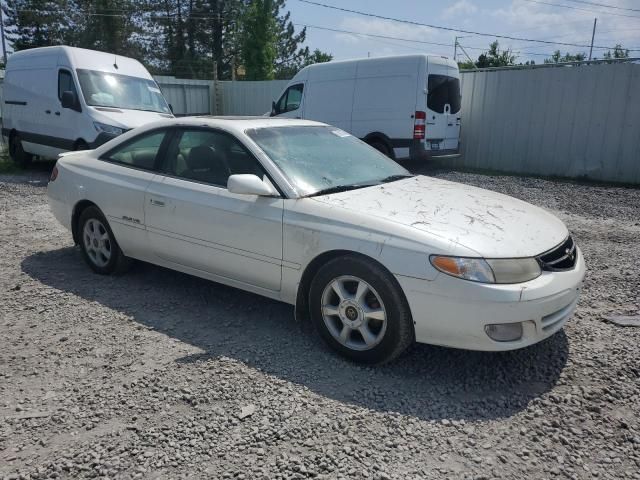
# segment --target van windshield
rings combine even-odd
[[[427,105],[430,110],[440,114],[444,113],[446,104],[450,104],[450,113],[454,114],[460,112],[461,104],[460,82],[458,78],[437,74],[430,74],[428,77],[428,90]]]
[[[245,132],[267,155],[280,169],[302,195],[314,195],[347,190],[380,184],[411,176],[409,172],[392,160],[355,137],[335,127],[325,126],[285,126],[250,129]]]
[[[152,80],[124,75],[83,69],[78,69],[77,73],[82,92],[87,105],[94,106],[149,111],[164,113],[170,113],[169,107],[156,83]]]

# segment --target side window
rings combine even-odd
[[[276,114],[279,114],[296,110],[300,107],[304,84],[297,84],[289,87],[282,95],[276,104]]]
[[[297,110],[300,106],[303,90],[303,84],[299,84],[289,87],[287,92],[287,96],[286,103],[284,111],[287,112]]]
[[[144,134],[118,147],[106,154],[103,158],[109,161],[147,170],[155,170],[155,162],[166,133],[165,131],[161,131],[148,134]]]
[[[58,97],[61,101],[62,95],[64,91],[71,91],[77,94],[73,78],[70,72],[66,70],[60,70],[58,76]]]
[[[168,150],[165,165],[163,169],[167,174],[178,177],[219,186],[226,188],[228,177],[234,174],[254,174],[262,178],[264,171],[258,161],[253,156],[239,141],[229,134],[215,130],[205,129],[191,130],[185,129],[178,132]]]

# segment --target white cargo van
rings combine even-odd
[[[458,155],[459,145],[461,96],[458,66],[454,61],[441,56],[427,55],[407,55],[388,57],[370,58],[314,64],[299,71],[290,82],[278,100],[273,102],[271,116],[276,116],[316,120],[334,125],[360,138],[392,158],[424,158]]]
[[[55,46],[20,51],[13,54],[8,59],[3,89],[3,119],[2,130],[3,140],[9,144],[10,157],[22,164],[29,163],[34,155],[46,158],[56,158],[59,153],[71,150],[92,149],[112,138],[130,129],[152,121],[172,117],[171,111],[158,86],[144,66],[136,60],[107,53],[64,46]]]

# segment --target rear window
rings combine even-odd
[[[428,92],[427,105],[429,109],[437,113],[444,113],[446,104],[450,104],[450,112],[455,114],[460,111],[461,103],[460,84],[459,79],[444,75],[432,74],[428,76]]]

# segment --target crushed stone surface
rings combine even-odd
[[[563,331],[535,346],[508,353],[481,353],[418,345],[390,365],[374,368],[355,365],[331,353],[313,333],[294,322],[292,307],[252,294],[140,262],[123,277],[98,277],[85,265],[68,232],[55,221],[46,202],[46,172],[35,170],[0,178],[0,479],[82,478],[363,479],[488,479],[493,478],[640,479],[640,329],[618,327],[603,317],[640,315],[640,189],[425,169],[413,163],[414,170],[512,195],[552,211],[566,222],[587,259],[588,271],[578,309]]]

